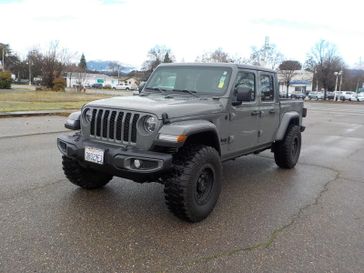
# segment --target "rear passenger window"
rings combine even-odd
[[[260,85],[261,101],[273,101],[274,99],[274,90],[273,77],[270,75],[264,75],[264,74],[260,76]]]
[[[241,87],[249,89],[250,93],[250,100],[251,102],[255,101],[256,94],[255,75],[254,73],[248,72],[239,72],[234,87],[236,91],[239,87]]]

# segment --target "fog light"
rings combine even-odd
[[[138,169],[140,168],[142,164],[140,160],[136,159],[135,159],[133,163],[134,163],[134,167]]]
[[[58,146],[61,151],[65,153],[66,153],[67,146],[66,143],[65,143],[61,141],[59,141],[59,145]]]

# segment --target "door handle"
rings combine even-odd
[[[252,111],[251,114],[252,116],[256,116],[260,114],[260,111]]]

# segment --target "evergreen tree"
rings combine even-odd
[[[79,64],[78,63],[79,68],[80,68],[84,71],[88,70],[87,69],[87,65],[85,57],[84,53],[83,55],[82,53],[81,58]]]
[[[164,57],[163,63],[172,63],[173,62],[171,58],[170,59],[169,54],[167,51]]]

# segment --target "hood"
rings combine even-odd
[[[94,101],[86,105],[92,106],[135,111],[156,114],[160,119],[163,113],[167,113],[170,119],[178,117],[218,113],[223,110],[223,105],[219,99],[208,98],[204,97],[200,98],[191,96],[171,96],[169,97],[158,94],[151,94],[147,96],[135,96],[115,97]]]

